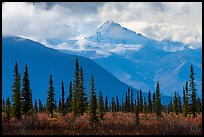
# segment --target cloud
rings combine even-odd
[[[166,23],[158,23],[140,22],[126,22],[122,23],[123,26],[135,31],[141,33],[146,36],[152,38],[159,40],[168,39],[170,39],[174,41],[180,41],[184,43],[192,45],[195,48],[201,48],[202,46],[202,33],[200,27],[202,28],[202,26],[197,26],[179,25],[174,25]]]
[[[106,3],[102,6],[98,8],[99,18],[102,22],[106,20],[112,20],[121,24],[125,27],[140,33],[149,37],[159,39],[159,40],[164,39],[169,39],[182,42],[193,45],[196,49],[202,47],[202,3],[200,2],[195,3],[183,2],[176,3],[172,2],[162,2],[164,3],[158,2],[138,2],[134,3],[128,2],[124,2],[120,3]]]
[[[103,2],[58,2],[36,2],[32,3],[18,2],[19,3],[11,2],[4,2],[2,5],[2,31],[3,35],[18,35],[27,37],[38,40],[43,40],[48,38],[63,39],[74,39],[78,37],[87,37],[93,35],[98,27],[107,20],[112,20],[120,24],[122,24],[126,27],[151,37],[159,39],[167,38],[197,45],[202,43],[201,37],[202,37],[202,2],[181,2],[177,3],[171,2],[110,2],[107,3]]]

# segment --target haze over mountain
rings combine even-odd
[[[95,35],[83,39],[77,40],[49,39],[44,43],[45,45],[59,50],[71,54],[80,55],[92,59],[123,82],[133,87],[137,87],[139,89],[144,89],[144,93],[149,91],[154,92],[156,80],[161,83],[161,89],[162,93],[168,95],[172,96],[175,91],[179,92],[182,96],[182,87],[187,79],[189,81],[189,75],[190,67],[191,63],[194,67],[196,75],[196,80],[198,95],[201,96],[202,86],[202,53],[201,49],[193,49],[192,46],[184,43],[173,41],[167,39],[159,41],[142,35],[142,34],[133,31],[123,27],[119,24],[112,21],[107,21],[99,27],[96,31]]]

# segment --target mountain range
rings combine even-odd
[[[183,88],[185,81],[189,81],[190,65],[192,64],[196,73],[195,76],[197,89],[197,93],[201,98],[202,94],[202,49],[192,49],[191,45],[186,44],[181,42],[173,41],[168,39],[160,40],[153,39],[145,36],[141,34],[128,29],[124,27],[119,24],[112,21],[107,21],[99,27],[94,35],[86,38],[76,40],[58,39],[47,39],[44,44],[47,46],[69,54],[84,56],[93,60],[121,81],[132,87],[134,87],[137,89],[142,89],[146,92],[151,91],[151,94],[155,89],[155,83],[159,80],[161,89],[162,95],[172,96],[176,90],[181,96],[183,93]]]
[[[29,75],[33,99],[41,99],[45,104],[48,89],[49,85],[49,75],[52,74],[53,76],[55,95],[56,93],[56,99],[59,100],[61,96],[61,81],[63,80],[65,84],[65,96],[68,96],[69,84],[70,81],[73,81],[74,76],[75,64],[75,60],[78,56],[80,66],[83,67],[85,83],[86,90],[87,96],[89,96],[90,86],[90,77],[92,73],[95,81],[95,85],[97,96],[101,89],[104,97],[108,96],[110,101],[112,97],[118,96],[121,102],[122,97],[125,97],[125,94],[128,88],[132,88],[136,96],[137,89],[134,87],[132,87],[124,83],[119,80],[109,72],[99,65],[90,59],[85,57],[73,55],[61,52],[57,50],[49,48],[35,41],[20,37],[9,36],[5,37],[2,37],[2,91],[2,95],[5,100],[8,97],[12,98],[12,92],[11,88],[13,83],[13,73],[15,63],[18,62],[19,72],[22,78],[24,70],[25,64],[28,64]],[[162,102],[167,104],[172,97],[166,96],[162,96]],[[142,94],[147,98],[147,93]]]

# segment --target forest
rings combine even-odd
[[[4,135],[12,135],[17,134],[26,135],[30,134],[39,135],[69,135],[73,134],[86,135],[120,135],[124,134],[135,135],[182,135],[180,134],[189,135],[193,134],[202,135],[202,100],[196,95],[196,91],[195,73],[192,64],[190,67],[189,79],[183,85],[183,95],[179,95],[177,91],[175,91],[173,98],[168,105],[162,104],[161,99],[160,83],[158,81],[156,84],[155,92],[152,93],[148,92],[148,98],[143,97],[142,88],[135,92],[130,88],[128,88],[124,97],[114,96],[116,97],[103,96],[103,91],[99,91],[98,96],[96,93],[96,88],[94,82],[94,76],[90,75],[90,88],[85,87],[83,67],[80,66],[78,58],[75,59],[75,69],[73,81],[70,81],[69,86],[68,96],[65,96],[64,81],[61,81],[61,98],[58,100],[55,99],[54,76],[50,74],[48,83],[49,82],[46,98],[46,103],[43,103],[41,99],[33,99],[30,84],[28,65],[26,63],[22,79],[19,73],[17,61],[14,67],[13,78],[13,85],[11,86],[12,94],[12,98],[2,99],[2,130]],[[123,100],[119,101],[119,97]]]

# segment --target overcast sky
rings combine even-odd
[[[202,2],[175,2],[177,3],[169,2],[121,2],[123,3],[115,2],[108,3],[98,2],[67,2],[55,3],[51,2],[47,3],[24,3],[20,2],[16,3],[12,2],[2,3],[2,30],[3,35],[16,35],[28,37],[37,40],[42,40],[48,38],[73,39],[84,37],[93,35],[98,27],[107,20],[111,20],[120,24],[134,31],[141,33],[146,36],[154,38],[159,40],[164,39],[170,39],[196,45],[197,47],[201,47],[202,43]]]

